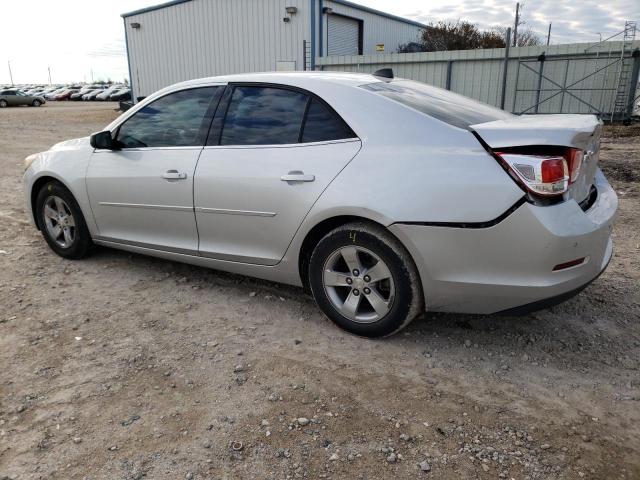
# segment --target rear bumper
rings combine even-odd
[[[551,206],[541,207],[525,203],[499,223],[488,228],[458,228],[397,224],[390,227],[410,251],[420,271],[427,309],[433,311],[489,314],[498,312],[521,313],[558,303],[577,293],[603,272],[612,256],[611,230],[618,203],[616,195],[602,173],[598,170],[595,180],[598,196],[591,208],[584,212],[574,200]],[[553,272],[554,266],[583,257],[587,260],[580,265]]]

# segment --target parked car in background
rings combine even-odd
[[[398,332],[424,310],[465,313],[522,313],[550,306],[576,295],[603,272],[612,257],[612,227],[618,204],[616,194],[598,166],[602,123],[593,115],[515,115],[442,89],[412,81],[373,75],[319,72],[250,74],[194,80],[167,87],[143,100],[92,137],[69,140],[25,159],[24,189],[29,214],[54,252],[66,258],[82,258],[97,244],[306,287],[324,313],[339,326],[360,336],[379,337]]]
[[[82,97],[82,100],[87,101],[91,101],[95,100],[97,95],[103,92],[104,90],[103,88],[99,88],[89,92]]]
[[[67,87],[61,87],[50,91],[44,95],[45,99],[50,100],[54,100],[54,97],[59,94],[65,91]]]
[[[35,96],[29,95],[14,89],[0,90],[0,108],[4,108],[10,106],[16,106],[25,105],[38,107],[45,103],[45,99],[40,96]]]
[[[102,92],[97,95],[95,99],[95,100],[102,101],[108,101],[111,95],[117,91],[118,90],[122,88],[122,86],[120,85],[112,85],[112,86],[106,89]]]
[[[113,101],[126,101],[131,99],[131,90],[127,88],[119,90],[118,90],[113,93],[108,100]]]
[[[65,89],[57,94],[53,96],[53,100],[58,101],[62,101],[69,100],[70,96],[78,91],[80,89],[76,89],[68,88],[70,89]]]

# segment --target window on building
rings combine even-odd
[[[303,143],[345,139],[355,137],[353,131],[348,127],[344,121],[331,111],[321,102],[316,99],[312,99],[308,110],[304,127],[301,139]]]
[[[308,96],[302,93],[285,89],[270,87],[244,86],[236,86],[233,93],[227,112],[221,135],[220,145],[258,145],[291,144],[298,143],[303,118]]]
[[[121,148],[165,147],[187,146],[203,146],[208,124],[202,125],[211,102],[215,100],[221,92],[222,87],[204,87],[180,91],[166,95],[142,108],[120,126],[117,136],[117,140]]]

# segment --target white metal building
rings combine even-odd
[[[315,69],[316,57],[342,55],[364,55],[378,53],[394,53],[401,44],[417,40],[425,25],[343,0],[175,0],[163,4],[123,14],[130,76],[134,97],[145,96],[163,87],[183,80],[218,75],[262,71]]]

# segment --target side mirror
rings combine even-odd
[[[90,143],[92,147],[96,149],[117,150],[116,142],[113,139],[110,131],[101,131],[103,132],[94,133],[90,138]]]

